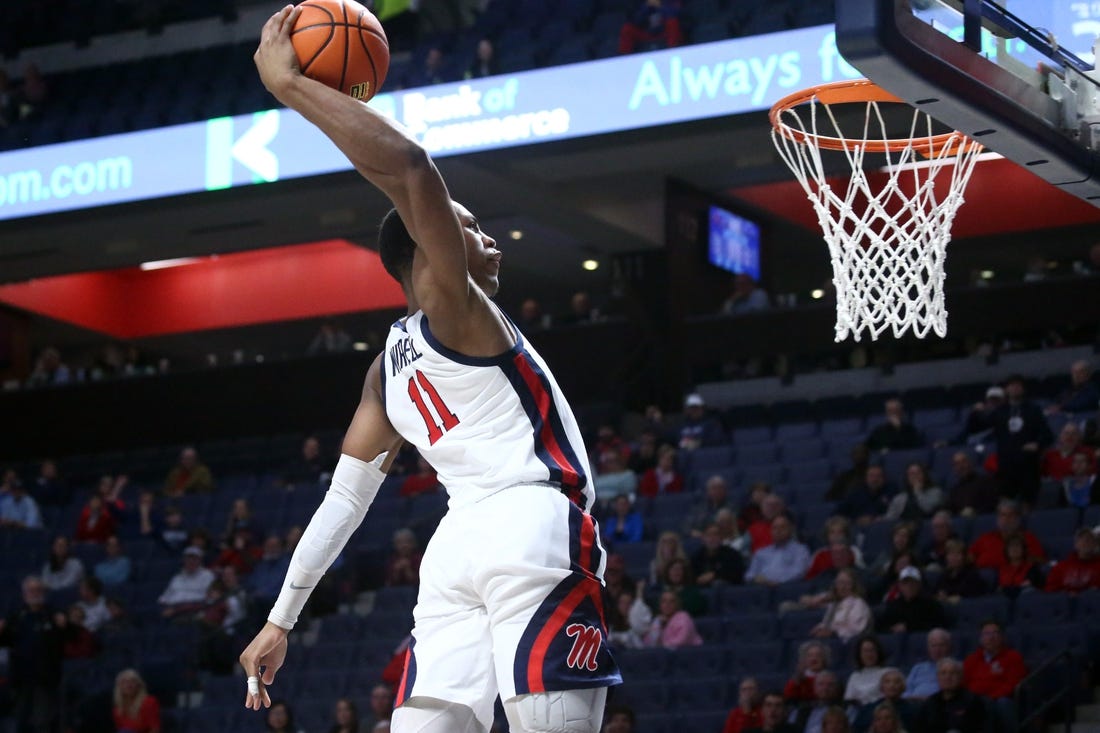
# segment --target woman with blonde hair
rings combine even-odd
[[[864,597],[864,593],[857,574],[849,567],[838,572],[833,582],[832,587],[826,598],[826,608],[823,621],[812,629],[811,635],[820,638],[827,638],[835,635],[845,643],[867,630],[872,620],[871,610]]]
[[[131,668],[120,671],[116,677],[113,695],[113,717],[116,730],[120,733],[160,733],[161,728],[160,717],[160,705],[156,698],[148,694],[145,683],[137,671]]]
[[[666,574],[668,566],[675,560],[681,559],[687,562],[688,558],[684,550],[680,535],[674,531],[665,531],[659,536],[656,546],[655,556],[650,564],[649,581],[651,585],[655,586],[662,581]]]

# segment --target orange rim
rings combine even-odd
[[[858,145],[868,152],[875,153],[899,152],[912,147],[925,156],[937,156],[944,153],[951,155],[959,154],[969,140],[965,135],[955,132],[917,138],[890,138],[882,140],[865,140],[816,134],[792,127],[780,119],[783,113],[801,105],[816,101],[825,105],[879,102],[901,104],[908,103],[868,79],[831,82],[811,87],[791,94],[781,99],[773,105],[769,113],[769,118],[774,130],[783,136],[799,144],[811,144],[821,149],[844,151]]]

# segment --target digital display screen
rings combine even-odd
[[[737,274],[749,274],[755,281],[760,282],[761,272],[761,227],[755,222],[717,206],[710,206],[708,216],[708,260],[711,264]]]

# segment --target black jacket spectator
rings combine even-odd
[[[867,447],[873,451],[903,450],[921,447],[924,443],[920,432],[906,419],[902,403],[898,400],[892,399],[885,402],[885,411],[886,421],[871,432],[866,441]]]
[[[703,546],[692,556],[692,569],[697,583],[701,586],[709,586],[717,583],[742,584],[745,570],[744,562],[740,553],[722,543],[720,531],[717,525],[709,525],[703,533]]]
[[[1042,450],[1052,442],[1053,437],[1044,415],[1039,406],[1025,399],[1023,380],[1015,376],[1006,382],[1007,403],[996,410],[991,417],[997,452],[997,477],[1006,496],[1023,499],[1026,503],[1033,504],[1039,488],[1039,461]]]
[[[945,615],[941,604],[931,597],[924,595],[919,595],[909,600],[903,596],[886,603],[877,625],[879,632],[889,632],[896,624],[903,624],[907,632],[926,631],[946,625]]]
[[[986,718],[985,705],[981,699],[964,689],[959,689],[949,699],[942,690],[934,694],[925,700],[920,710],[915,730],[924,733],[949,733],[953,731],[984,731]]]

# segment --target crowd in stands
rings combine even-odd
[[[589,425],[598,517],[608,555],[606,573],[609,641],[623,665],[626,684],[612,694],[607,730],[666,730],[685,704],[708,711],[690,730],[816,730],[893,731],[974,730],[978,720],[1008,732],[1017,720],[1016,686],[1059,645],[1095,651],[1096,631],[1081,630],[1075,608],[1094,608],[1100,585],[1100,491],[1095,487],[1097,387],[1088,364],[1074,364],[1064,390],[1032,401],[1019,377],[989,388],[982,403],[949,410],[938,424],[892,397],[868,420],[730,426],[697,394],[688,395],[676,417],[653,405],[632,421]],[[119,729],[153,730],[156,718],[179,732],[204,729],[240,691],[233,674],[236,653],[277,594],[292,551],[331,471],[334,442],[307,435],[263,479],[210,465],[193,446],[161,464],[159,479],[118,470],[66,481],[65,460],[40,462],[35,477],[5,469],[0,486],[0,540],[27,553],[5,576],[5,596],[22,591],[0,627],[0,643],[8,647],[9,713],[22,721],[45,720],[62,711],[71,730],[95,730],[90,720],[115,718]],[[438,478],[414,450],[405,449],[370,521],[372,545],[349,548],[315,593],[309,611],[321,628],[315,655],[301,645],[282,677],[291,694],[267,714],[270,730],[347,730],[358,708],[369,709],[379,731],[399,680],[423,546],[446,506]],[[165,673],[149,645],[185,646],[196,676],[184,680]],[[93,670],[114,689],[98,698],[75,693],[66,680]],[[323,691],[324,711],[303,696],[312,675],[337,675],[344,675]],[[362,598],[368,598],[371,662],[359,666],[361,624]],[[704,691],[693,693],[656,670],[684,670]],[[202,690],[201,706],[179,708],[176,691]],[[42,555],[26,537],[51,537]],[[329,670],[327,654],[353,665]]]

